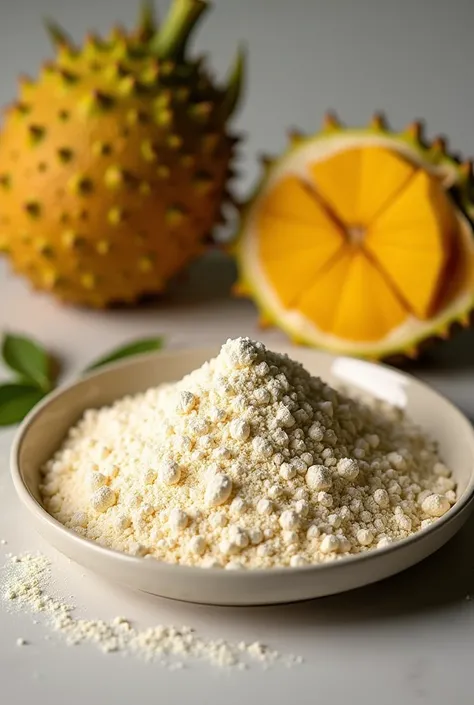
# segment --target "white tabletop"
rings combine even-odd
[[[474,591],[473,521],[446,547],[419,566],[382,583],[344,595],[301,604],[264,608],[217,608],[183,604],[139,595],[89,574],[44,544],[30,527],[16,500],[9,476],[8,452],[14,429],[0,432],[0,537],[9,543],[0,546],[0,563],[7,552],[40,551],[51,557],[57,592],[65,597],[72,594],[82,616],[107,619],[122,614],[140,625],[190,624],[206,637],[221,637],[230,641],[262,641],[281,652],[302,655],[305,664],[288,669],[283,666],[264,671],[257,664],[242,672],[221,671],[204,663],[192,663],[180,672],[115,654],[104,655],[91,645],[69,647],[43,623],[34,624],[31,615],[9,613],[3,604],[0,609],[0,690],[3,702],[28,703],[32,699],[51,705],[129,705],[142,697],[147,703],[209,705],[253,703],[350,703],[354,705],[471,704],[472,700],[472,656],[474,645],[474,602],[466,598]],[[91,312],[62,307],[45,297],[31,294],[22,282],[10,276],[4,266],[0,266],[0,330],[21,331],[36,337],[64,360],[65,378],[71,377],[93,357],[126,340],[145,335],[164,334],[167,347],[194,346],[244,334],[258,337],[270,344],[284,339],[278,331],[258,331],[252,304],[228,297],[233,274],[232,267],[219,256],[201,262],[165,301],[148,309],[104,312]],[[474,418],[474,335],[467,333],[432,354],[423,366],[413,367],[413,372],[435,385]],[[30,642],[26,647],[15,646],[19,636]]]

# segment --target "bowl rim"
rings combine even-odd
[[[130,358],[109,363],[97,370],[93,370],[60,385],[46,396],[29,412],[16,431],[10,450],[10,472],[15,490],[24,507],[43,525],[56,532],[64,534],[66,539],[76,544],[81,550],[90,551],[108,561],[118,561],[136,569],[144,569],[160,574],[165,573],[198,579],[205,576],[211,576],[216,579],[227,580],[229,576],[245,576],[246,580],[256,580],[263,577],[284,577],[314,573],[346,570],[352,565],[366,564],[400,552],[442,531],[461,515],[474,509],[474,462],[466,488],[462,495],[443,516],[424,529],[384,547],[322,563],[310,564],[296,567],[286,566],[235,571],[226,571],[219,567],[204,567],[169,563],[155,559],[151,560],[106,547],[77,533],[64,525],[50,514],[33,495],[23,477],[19,460],[20,451],[31,426],[49,405],[73,388],[94,379],[99,379],[105,374],[138,365],[146,365],[158,358],[179,356],[187,353],[194,356],[203,356],[207,359],[216,353],[218,346],[218,342],[214,346],[170,348],[136,355]],[[408,372],[402,371],[386,363],[374,362],[345,355],[333,354],[320,350],[304,347],[300,349],[330,361],[341,360],[356,360],[365,366],[381,368],[402,379],[406,379],[423,391],[432,394],[455,414],[457,423],[462,424],[468,433],[474,454],[474,428],[469,419],[453,402],[428,384]],[[290,354],[299,349],[288,345],[272,345],[273,351]]]

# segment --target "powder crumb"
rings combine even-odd
[[[63,637],[68,646],[76,646],[86,643],[94,644],[104,654],[120,652],[126,655],[133,655],[145,661],[157,663],[173,671],[183,669],[188,663],[199,660],[218,668],[233,668],[242,671],[254,662],[262,667],[297,665],[303,662],[301,657],[281,654],[261,643],[231,642],[224,639],[207,639],[201,636],[190,626],[157,625],[146,628],[135,627],[125,616],[117,616],[110,620],[80,618],[75,615],[75,607],[59,597],[50,595],[51,565],[47,557],[40,554],[24,554],[11,558],[2,573],[1,588],[4,601],[10,608],[35,614],[41,613],[54,632]],[[16,642],[18,646],[24,646],[28,643],[20,637]],[[48,634],[43,638],[51,639]]]
[[[16,641],[16,646],[20,647],[25,646],[29,643],[23,638],[18,638]]]
[[[214,566],[231,570],[292,567],[322,563],[382,548],[430,526],[448,511],[457,498],[451,472],[440,459],[436,445],[398,409],[372,399],[356,400],[309,374],[300,364],[245,337],[226,341],[217,357],[174,384],[167,384],[138,395],[123,397],[108,407],[87,410],[43,469],[42,490],[44,505],[55,518],[84,537],[109,548],[150,559],[205,568]]]
[[[1,539],[0,542],[1,545],[7,545],[7,541],[5,539]]]

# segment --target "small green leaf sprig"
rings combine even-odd
[[[13,379],[0,385],[0,426],[9,426],[20,422],[39,401],[56,387],[59,368],[53,356],[37,342],[24,336],[13,334],[4,334],[1,349],[1,357],[5,366],[14,373]],[[163,345],[163,339],[159,337],[150,337],[128,343],[113,350],[102,356],[93,362],[86,368],[85,372],[93,371],[102,366],[121,359],[161,349]]]

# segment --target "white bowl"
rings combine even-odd
[[[31,412],[19,429],[12,447],[11,462],[14,485],[36,528],[48,542],[75,561],[109,578],[145,592],[191,602],[226,605],[271,604],[309,599],[344,591],[378,581],[413,565],[438,549],[458,531],[473,508],[474,486],[474,431],[469,422],[450,402],[416,379],[385,366],[294,347],[280,350],[301,362],[314,375],[318,375],[330,383],[345,384],[404,408],[411,417],[439,442],[442,458],[452,470],[459,489],[459,500],[442,518],[426,529],[389,547],[319,565],[297,568],[231,571],[172,565],[116,552],[81,537],[58,522],[42,507],[39,492],[40,468],[59,446],[69,427],[75,423],[85,409],[105,405],[127,394],[134,394],[161,383],[177,380],[218,353],[217,349],[173,351],[143,356],[109,366],[53,393]]]

